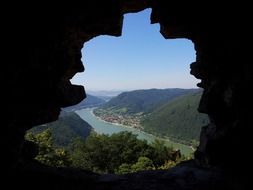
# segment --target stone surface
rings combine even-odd
[[[221,189],[223,190],[230,189],[231,186],[220,170],[216,169],[208,169],[197,167],[193,161],[189,161],[186,163],[182,163],[175,167],[169,170],[165,170],[145,171],[123,175],[113,175],[109,174],[105,175],[100,175],[76,169],[50,168],[34,163],[26,165],[25,171],[23,167],[15,173],[19,179],[19,183],[27,189],[49,189],[93,189],[102,190],[106,189],[115,190],[126,190],[130,189],[141,190],[163,190],[167,189],[174,190],[200,190],[204,189],[209,190],[217,190]],[[34,183],[30,183],[31,180]]]
[[[253,72],[250,49],[252,32],[249,27],[251,23],[252,11],[247,9],[252,7],[241,2],[235,4],[231,2],[224,7],[220,4],[212,4],[200,3],[196,6],[190,1],[186,3],[176,2],[141,0],[122,1],[112,0],[90,0],[81,5],[72,3],[66,4],[62,3],[57,9],[48,4],[30,4],[29,8],[24,5],[10,5],[9,20],[4,22],[3,28],[6,45],[6,59],[4,63],[4,102],[8,103],[4,107],[4,123],[7,123],[2,128],[3,162],[9,177],[14,174],[13,181],[17,180],[25,169],[21,173],[17,172],[17,166],[25,160],[22,149],[26,144],[23,137],[26,130],[36,125],[56,120],[61,107],[73,105],[81,101],[85,96],[84,87],[73,85],[68,81],[77,73],[84,70],[81,61],[81,49],[85,42],[99,35],[105,35],[121,36],[123,13],[135,12],[151,7],[152,11],[151,22],[160,24],[162,34],[166,39],[173,38],[187,38],[194,42],[197,56],[195,62],[191,64],[191,74],[202,80],[199,85],[204,91],[198,110],[209,115],[211,123],[203,128],[200,139],[200,144],[195,154],[195,163],[212,173],[212,168],[219,168],[227,174],[232,182],[239,180],[234,184],[233,189],[242,189],[249,177],[243,170],[247,168],[252,168],[252,162],[248,154],[251,142],[252,110],[252,97],[249,90],[253,82]],[[141,181],[146,189],[155,189],[159,184],[150,185],[150,179],[153,174],[161,177],[166,174],[156,172],[143,173],[125,176],[119,186],[122,190],[127,188],[131,181],[134,185],[130,188],[137,189],[141,187]],[[32,176],[36,176],[43,181],[51,172],[52,178],[56,181],[60,179],[59,172],[53,173],[54,169],[39,167],[32,170],[28,169],[28,181]],[[184,184],[188,183],[184,177],[175,177],[179,182],[173,182],[174,178],[166,178],[164,185],[172,188],[173,184],[183,184],[176,189],[184,189]],[[66,180],[66,188],[74,185],[72,189],[80,189],[82,182],[76,186],[73,182]],[[197,165],[181,171],[177,166],[173,171],[179,170],[186,174],[194,168],[198,171]],[[117,187],[109,185],[117,182],[104,180],[103,185],[108,185],[108,189],[114,189]],[[72,179],[74,174],[64,171],[65,175],[64,179]],[[82,180],[86,175],[88,184],[94,184],[85,173]],[[206,178],[203,182],[208,187],[209,182]],[[200,189],[197,185],[199,178],[197,178],[196,189]],[[199,187],[204,187],[200,181]],[[214,186],[218,184],[214,179]],[[153,183],[162,183],[161,180]],[[96,178],[94,183],[99,183]]]

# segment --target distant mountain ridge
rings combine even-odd
[[[154,89],[140,90],[136,90],[128,92],[124,92],[113,98],[109,101],[100,107],[100,108],[105,109],[111,109],[123,111],[121,110],[124,109],[124,112],[129,114],[133,114],[141,112],[148,113],[153,111],[157,108],[163,104],[168,102],[171,101],[179,96],[196,92],[200,91],[200,89],[188,89],[173,88],[169,89]]]
[[[98,97],[114,97],[118,95],[123,92],[125,92],[128,90],[88,90],[87,93],[88,94]]]
[[[87,96],[84,100],[79,103],[75,105],[63,108],[61,108],[65,111],[73,111],[82,109],[86,108],[95,107],[99,106],[105,103],[106,101],[102,98],[97,97],[89,94],[87,94]]]

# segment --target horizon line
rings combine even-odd
[[[127,91],[142,90],[146,90],[157,89],[161,90],[166,89],[201,89],[201,88],[196,86],[196,87],[187,88],[177,87],[160,88],[142,88],[126,89],[86,89],[85,87],[85,90],[86,92],[91,91]]]

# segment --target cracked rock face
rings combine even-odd
[[[88,0],[84,5],[64,4],[57,9],[49,5],[33,5],[29,8],[22,6],[15,10],[16,16],[10,19],[4,28],[8,30],[6,37],[9,41],[6,47],[9,56],[6,62],[7,68],[3,71],[8,75],[4,90],[8,104],[4,109],[6,116],[4,120],[7,125],[2,128],[5,157],[3,158],[7,168],[15,168],[22,159],[22,147],[24,143],[23,137],[26,130],[35,125],[57,120],[61,107],[73,105],[85,98],[85,92],[82,86],[72,85],[69,80],[78,72],[85,71],[81,62],[81,49],[84,43],[99,35],[106,35],[120,36],[124,13],[137,12],[150,7],[152,8],[151,23],[160,23],[160,32],[166,39],[173,38],[187,38],[194,42],[197,56],[195,62],[191,64],[191,74],[202,81],[198,86],[203,88],[204,92],[199,105],[199,111],[208,114],[210,118],[210,124],[203,127],[200,137],[200,144],[195,154],[195,160],[198,165],[204,167],[219,167],[226,171],[239,172],[251,162],[247,155],[250,142],[250,133],[252,109],[252,98],[249,90],[252,83],[253,70],[251,62],[249,48],[251,31],[248,27],[251,17],[246,4],[228,4],[231,6],[224,8],[215,4],[207,6],[200,4],[196,7],[190,2],[185,4],[160,0],[153,1],[149,0],[126,0],[122,1],[112,0],[99,1],[95,0]],[[15,45],[19,47],[17,52],[13,53]]]

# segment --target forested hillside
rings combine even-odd
[[[112,110],[119,113],[126,114],[147,113],[151,112],[163,104],[173,100],[174,99],[179,96],[199,91],[199,89],[182,89],[175,88],[171,89],[159,89],[137,90],[128,92],[124,92],[113,98],[111,100],[100,107],[102,109]]]
[[[165,137],[181,143],[195,145],[199,139],[201,127],[208,123],[208,119],[207,115],[199,113],[197,110],[200,98],[202,93],[201,89],[152,89],[148,90],[139,90],[122,93],[94,111],[97,116],[106,121],[125,125],[140,129],[160,137]]]
[[[60,116],[58,120],[54,122],[49,123],[33,127],[33,128],[28,131],[34,134],[37,134],[42,132],[48,129],[51,131],[54,145],[59,146],[61,147],[66,146],[78,137],[79,138],[86,139],[89,135],[93,128],[86,122],[77,115],[76,113],[72,112],[66,112],[62,111]]]
[[[195,93],[182,96],[160,107],[153,112],[147,115],[142,119],[141,124],[144,128],[144,130],[148,132],[159,136],[168,137],[175,140],[182,142],[188,143],[193,140],[199,140],[200,131],[202,126],[208,124],[208,119],[207,115],[199,113],[197,109],[202,92],[197,92],[199,93]]]

